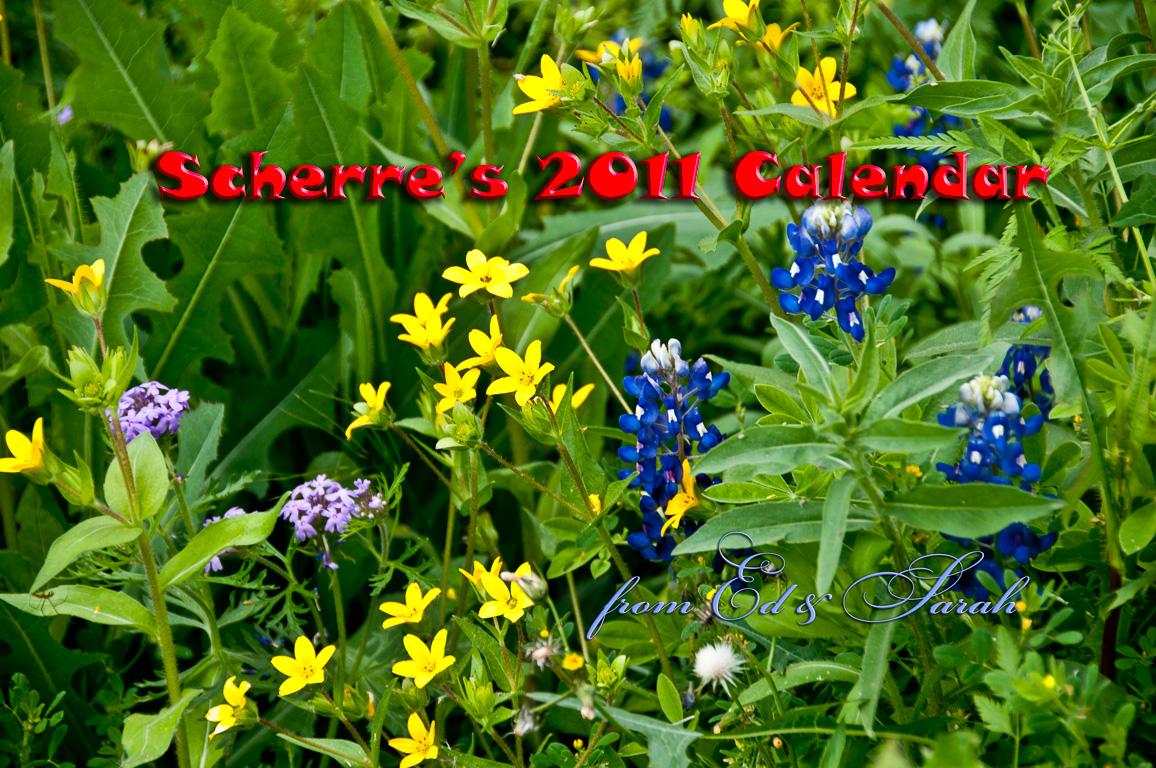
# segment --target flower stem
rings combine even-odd
[[[631,409],[624,397],[601,364],[588,342],[570,315],[566,314],[565,320],[575,335],[597,369],[606,382],[610,389],[625,411],[629,413]]]
[[[488,45],[484,44],[478,48],[479,76],[481,88],[481,100],[484,159],[486,164],[495,164],[495,149],[493,123],[493,89],[491,65]],[[490,220],[493,221],[494,207],[491,203],[488,207]]]
[[[201,597],[207,607],[205,614],[212,652],[224,662],[223,649],[219,628],[215,614],[213,597],[209,585],[201,581],[200,586]],[[194,524],[184,490],[184,478],[178,475],[174,479],[173,486],[175,491],[179,509],[190,540],[196,535]]]
[[[590,658],[586,637],[586,631],[579,602],[576,591],[576,587],[572,571],[569,571],[565,574],[573,609],[576,627],[578,631],[578,635],[583,657],[588,662]]]
[[[505,459],[484,442],[479,444],[484,450],[500,464],[528,484],[537,490],[581,517],[585,515],[583,511],[571,504]]]
[[[943,81],[947,79],[926,52],[903,23],[882,0],[875,0],[875,4],[901,35],[937,82]]]
[[[138,547],[148,583],[157,625],[157,637],[162,653],[162,662],[170,705],[176,705],[181,697],[181,687],[175,649],[164,596],[160,588],[157,569],[150,543],[150,534],[143,531],[138,539]],[[182,713],[178,720],[176,735],[176,744],[179,768],[189,768],[190,764],[184,718]]]
[[[841,79],[837,105],[837,117],[842,118],[850,57],[854,33],[857,26],[861,0],[856,0],[850,25],[848,32],[848,41],[844,51],[842,65]]]
[[[370,754],[370,748],[364,741],[360,734],[342,713],[342,708],[338,706],[328,692],[322,690],[322,694],[331,705],[337,710],[339,719],[348,731],[367,754]],[[341,695],[344,699],[344,691],[342,690]]]
[[[425,453],[420,446],[407,435],[406,432],[395,424],[392,424],[391,429],[401,436],[403,440],[419,457],[447,488],[452,496],[460,501],[461,499],[450,480],[434,465],[432,461]]]
[[[474,555],[474,543],[478,514],[478,494],[477,490],[478,476],[478,456],[476,451],[470,451],[469,477],[470,493],[470,513],[467,534],[466,552],[464,562],[467,568],[471,567]],[[455,616],[464,616],[465,602],[468,589],[466,576],[462,575],[460,582],[458,598],[455,610]],[[449,644],[451,653],[456,648],[459,637],[459,626],[455,623],[452,630]]]
[[[330,589],[333,602],[338,635],[337,650],[337,663],[335,675],[335,689],[339,694],[342,701],[342,705],[334,704],[340,719],[345,720],[343,712],[347,639],[343,598],[338,570],[330,570]]]
[[[440,589],[443,596],[447,595],[449,584],[450,565],[453,541],[456,524],[457,511],[452,498],[448,500],[447,527],[443,551],[442,574]],[[439,600],[439,623],[444,625],[446,609],[446,599]]]

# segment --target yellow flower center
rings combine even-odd
[[[520,377],[520,381],[523,386],[534,386],[534,373],[528,370],[522,372]]]
[[[513,610],[518,607],[518,602],[516,598],[512,597],[506,603],[508,609]]]
[[[431,673],[436,673],[437,669],[437,665],[432,657],[428,657],[425,662],[423,668],[425,672]]]
[[[302,664],[302,676],[307,679],[313,677],[316,673],[315,667],[311,664]]]

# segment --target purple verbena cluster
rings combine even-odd
[[[361,479],[355,480],[352,491],[321,473],[313,480],[297,486],[292,492],[289,499],[281,509],[280,516],[293,524],[297,540],[304,542],[319,537],[317,544],[319,557],[324,566],[333,569],[338,567],[331,559],[328,539],[324,534],[343,535],[354,517],[372,517],[385,506],[381,494],[371,492],[371,481]]]
[[[165,434],[176,434],[184,414],[189,408],[189,392],[168,387],[155,381],[150,381],[127,390],[121,398],[118,407],[118,414],[126,441],[130,442],[142,433],[149,432],[155,439],[159,439]]]

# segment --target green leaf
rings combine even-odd
[[[1007,735],[1014,735],[1010,720],[1010,716],[1004,703],[982,695],[975,695],[974,700],[980,716],[988,730],[994,733],[1001,733]]]
[[[483,43],[472,33],[467,31],[473,26],[468,19],[453,9],[446,9],[443,3],[438,9],[447,15],[444,16],[436,12],[433,7],[409,0],[391,0],[391,5],[397,9],[403,16],[423,22],[451,43],[467,48],[479,48]]]
[[[24,612],[38,616],[67,615],[102,624],[137,628],[155,638],[157,631],[155,616],[140,603],[123,593],[108,589],[76,585],[64,585],[43,593],[45,597],[21,593],[0,595],[1,600]]]
[[[184,490],[186,501],[191,507],[196,504],[201,495],[208,466],[217,456],[225,413],[225,406],[218,403],[202,402],[196,409],[184,415],[181,423],[179,449],[174,467],[175,472],[183,476]]]
[[[232,136],[255,128],[276,109],[289,100],[286,73],[274,66],[270,57],[276,37],[272,30],[255,22],[235,7],[227,7],[221,19],[216,36],[205,55],[217,72],[219,82],[212,96],[212,111],[204,123],[210,132],[226,136]]]
[[[208,356],[228,363],[234,362],[234,349],[222,326],[221,304],[234,282],[244,277],[276,273],[284,270],[287,262],[271,220],[271,208],[259,202],[242,202],[230,205],[217,205],[167,218],[171,240],[180,249],[183,262],[182,270],[166,284],[175,298],[175,312],[149,313],[153,333],[144,347],[144,354],[151,378],[176,380],[186,371]]]
[[[7,261],[9,253],[14,241],[15,225],[14,186],[16,181],[15,168],[14,143],[10,138],[0,149],[0,267]]]
[[[173,71],[169,64],[159,62],[166,25],[162,21],[143,18],[139,9],[116,0],[62,0],[55,5],[54,33],[57,41],[66,45],[79,57],[80,65],[70,78],[69,87],[74,96],[72,104],[77,118],[111,125],[132,141],[157,139],[162,142],[171,141],[182,151],[193,153],[205,145],[201,126],[209,111],[208,100],[193,88],[179,86],[166,81],[161,73]]]
[[[884,419],[898,417],[910,406],[921,402],[935,395],[953,388],[961,381],[985,372],[1006,354],[1007,344],[995,343],[972,355],[954,355],[936,359],[903,372],[890,384],[882,390],[868,408],[864,418],[864,429],[874,422]]]
[[[897,622],[876,623],[870,629],[862,653],[863,663],[860,678],[848,696],[840,717],[841,722],[861,725],[869,738],[874,738],[874,721],[878,703],[888,671],[892,636]]]
[[[1131,513],[1120,526],[1119,535],[1120,544],[1125,554],[1130,555],[1138,552],[1156,537],[1156,502],[1152,502]]]
[[[680,694],[672,681],[664,673],[660,673],[657,683],[657,693],[660,705],[663,713],[671,723],[675,723],[682,719],[684,711]]]
[[[169,490],[169,475],[166,461],[155,440],[150,433],[146,432],[139,435],[128,444],[127,451],[139,505],[140,520],[147,520],[159,511]],[[104,484],[105,502],[115,511],[127,518],[131,518],[129,500],[122,471],[115,459],[110,463]]]
[[[772,315],[770,319],[777,335],[787,351],[798,364],[806,378],[807,383],[825,395],[830,403],[835,403],[835,395],[831,385],[831,371],[826,358],[815,347],[806,331],[787,320]]]
[[[960,80],[926,84],[909,91],[900,103],[923,107],[930,110],[947,113],[959,117],[977,117],[982,115],[991,118],[1007,118],[1025,116],[1031,113],[1033,106],[1026,102],[1037,96],[1035,91],[1026,87],[1000,81],[976,80]]]
[[[276,508],[269,511],[238,516],[217,521],[207,526],[189,541],[187,545],[164,565],[159,575],[160,588],[162,592],[192,577],[203,574],[204,569],[211,559],[227,548],[253,545],[263,541],[271,534],[285,496]]]
[[[1123,205],[1112,219],[1111,227],[1137,227],[1147,224],[1156,223],[1156,183],[1150,175],[1132,193],[1129,200]]]
[[[788,690],[803,685],[827,682],[858,682],[860,675],[860,671],[848,665],[829,661],[803,661],[790,665],[782,675],[775,674],[775,686],[781,691]],[[739,696],[739,703],[745,707],[771,695],[772,691],[769,683],[764,679],[759,679]]]
[[[870,450],[893,453],[916,453],[928,451],[950,450],[957,446],[960,438],[964,435],[964,429],[950,428],[926,422],[920,422],[897,418],[887,418],[876,422],[858,437],[856,442]]]
[[[975,5],[975,0],[970,0],[952,26],[944,42],[936,63],[944,75],[946,80],[955,81],[974,78],[975,70],[976,41],[971,26],[971,20]]]
[[[35,593],[69,565],[79,556],[87,552],[126,544],[138,538],[141,532],[140,528],[123,524],[111,517],[101,516],[82,521],[54,540],[47,553],[44,562],[29,591]]]
[[[732,532],[742,532],[750,536],[754,547],[782,542],[787,543],[819,542],[821,535],[824,503],[817,501],[807,501],[801,504],[797,502],[775,502],[742,507],[724,512],[708,520],[676,548],[675,555],[682,555],[716,551],[720,539]],[[869,529],[875,525],[874,521],[862,517],[867,513],[855,507],[852,511],[856,515],[846,521],[846,531]],[[727,546],[741,547],[745,539],[737,536],[727,540]]]
[[[51,252],[58,257],[69,274],[82,264],[90,265],[98,259],[104,259],[108,302],[103,317],[103,328],[107,344],[111,347],[130,347],[125,327],[132,313],[147,310],[169,313],[176,305],[176,301],[167,291],[164,283],[146,266],[141,250],[146,243],[167,237],[168,233],[152,175],[140,172],[124,182],[115,198],[96,197],[90,200],[100,225],[101,239],[99,245],[59,244],[50,246]],[[90,330],[84,344],[91,347],[96,333]],[[69,0],[66,6],[83,0]]]
[[[125,721],[122,739],[122,746],[125,756],[120,768],[133,768],[157,760],[167,752],[184,711],[195,697],[202,692],[197,689],[190,689],[185,691],[177,702],[154,715],[132,714]]]
[[[972,539],[996,533],[1014,522],[1028,522],[1060,509],[1064,501],[1032,494],[1009,486],[980,483],[975,484],[942,486],[919,486],[905,495],[886,503],[886,512],[917,528],[936,531],[959,537]]]
[[[843,461],[831,455],[837,447],[822,437],[809,425],[789,425],[785,426],[757,426],[732,436],[709,452],[694,465],[695,473],[717,474],[737,467],[757,466],[762,473],[773,475],[783,474],[801,465],[811,465],[827,470],[847,467]]]
[[[851,500],[858,483],[857,477],[851,472],[846,472],[831,484],[824,503],[816,575],[816,594],[822,595],[828,591],[836,573],[842,551],[848,515],[851,507]]]
[[[288,733],[278,733],[278,737],[310,751],[337,758],[342,761],[348,761],[354,764],[366,766],[370,765],[368,757],[360,745],[349,740],[311,737],[307,739]]]
[[[791,118],[805,125],[822,130],[826,128],[829,124],[828,120],[809,105],[801,106],[789,103],[781,103],[753,110],[736,110],[734,114],[747,116],[780,115]]]
[[[975,320],[951,325],[929,334],[909,348],[903,357],[907,360],[949,354],[969,353],[978,349],[984,321]],[[1022,323],[1008,322],[996,329],[994,336],[996,341],[1015,342],[1050,346],[1051,338],[1045,329],[1024,336],[1028,326]]]
[[[791,423],[808,424],[812,421],[809,415],[797,401],[781,388],[768,384],[755,384],[754,391],[757,399],[770,416],[776,419],[785,417],[784,425]]]
[[[455,615],[454,621],[479,653],[490,676],[504,692],[513,692],[513,684],[507,670],[505,657],[502,650],[497,641],[489,632],[478,626],[472,621]]]
[[[744,504],[769,500],[776,495],[776,489],[768,486],[753,482],[723,482],[712,485],[701,492],[702,496],[721,503],[734,504]],[[782,495],[781,490],[778,495]]]

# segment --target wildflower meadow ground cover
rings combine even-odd
[[[1147,1],[738,0],[0,0],[0,511],[0,766],[460,766],[464,768],[1150,766],[1156,753],[1156,431],[1152,386],[1156,377],[1156,56]]]

